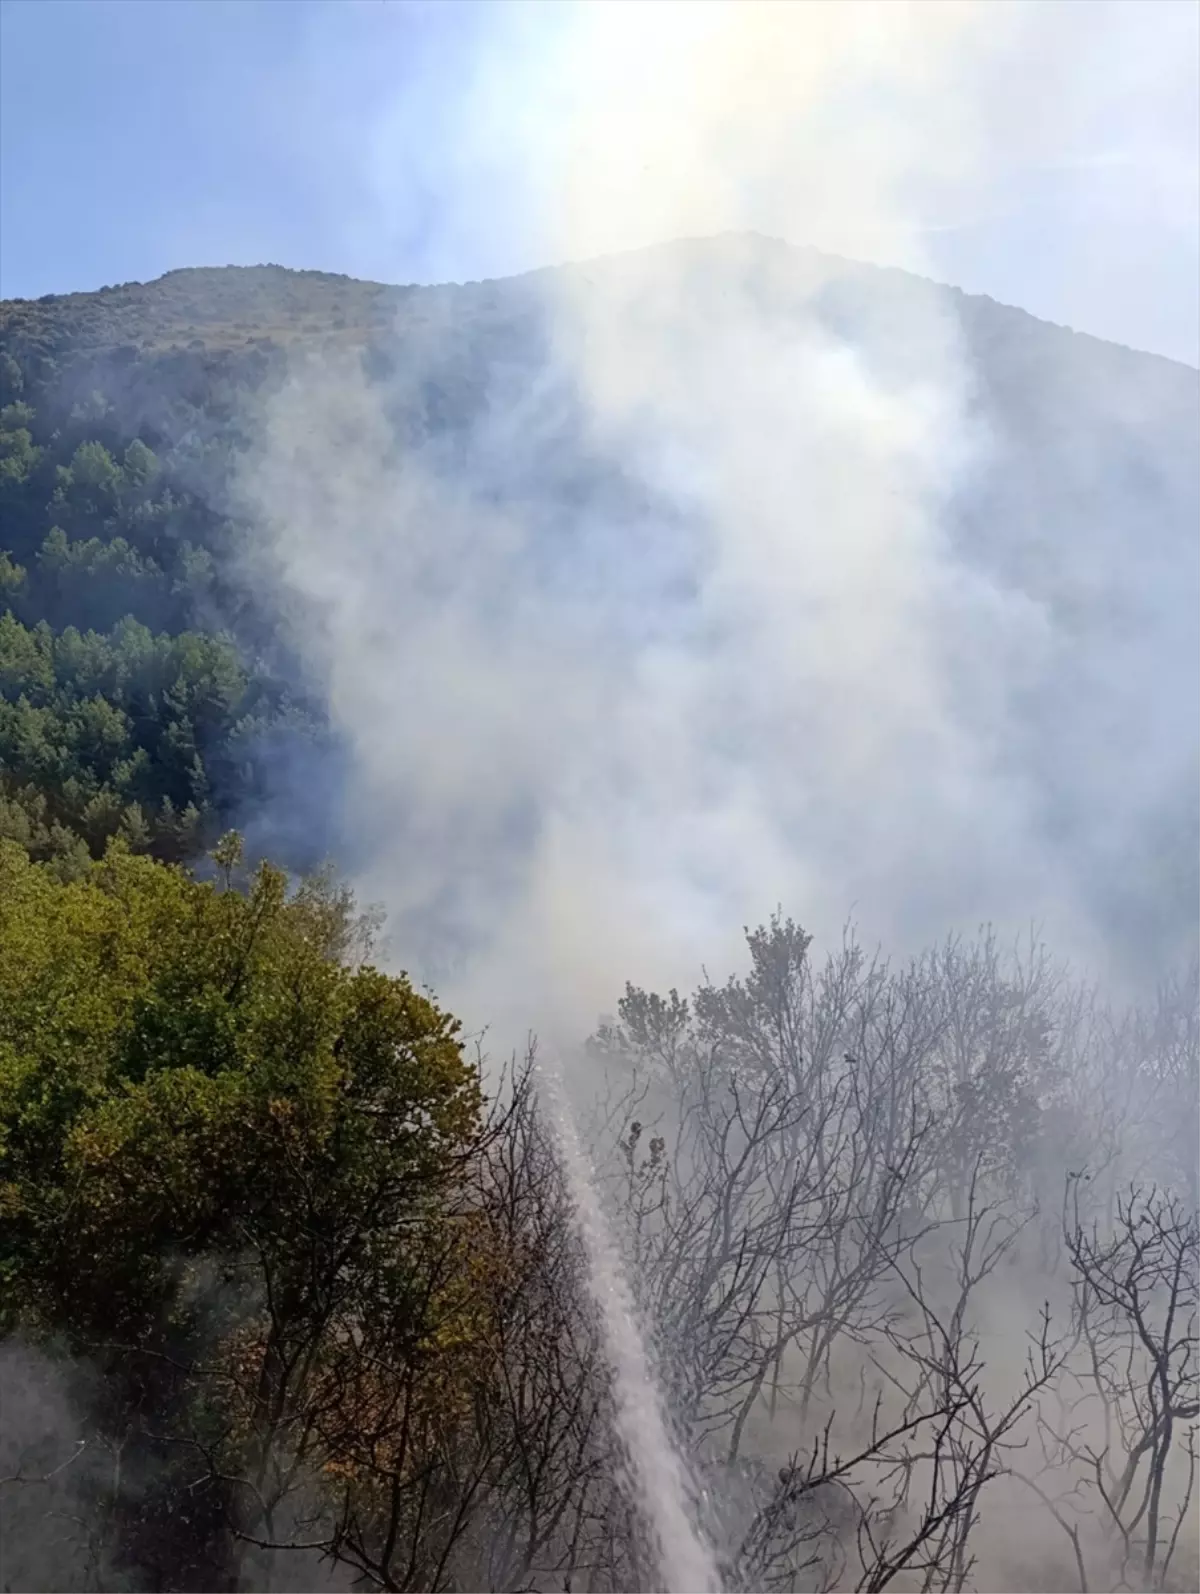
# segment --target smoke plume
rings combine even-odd
[[[1007,547],[1017,533],[987,520],[985,485],[1011,469],[958,295],[847,262],[892,259],[922,271],[930,214],[994,180],[1004,85],[1049,26],[1022,6],[898,5],[573,7],[539,30],[523,10],[508,11],[476,65],[464,157],[497,139],[530,160],[538,207],[511,220],[547,258],[592,262],[465,290],[399,328],[400,366],[382,382],[353,358],[309,358],[271,398],[245,477],[353,760],[347,837],[364,892],[388,908],[396,959],[430,979],[471,1023],[577,1038],[631,977],[658,988],[735,959],[741,929],[782,902],[825,939],[853,912],[868,935],[901,950],[986,919],[1014,932],[1036,920],[1056,945],[1088,962],[1119,961],[1096,881],[1192,779],[1194,623],[1180,597],[1151,582],[1113,669],[1081,649],[1050,595],[969,548],[962,504],[983,501],[981,538]],[[471,360],[486,384],[450,429],[398,427]],[[1033,119],[1046,123],[1070,65],[1059,40],[1037,78]],[[1066,757],[1054,751],[1074,730],[1066,679],[1096,723]],[[1123,437],[1137,441],[1158,411],[1124,392]],[[1106,512],[1126,530],[1136,494],[1111,475]],[[1138,748],[1137,779],[1116,777],[1119,739]],[[765,212],[793,245],[780,244],[752,233]],[[523,327],[526,342],[486,341],[494,326]],[[1104,460],[1076,461],[1091,494]],[[464,313],[485,329],[464,353]],[[1110,582],[1128,543],[1094,577]]]

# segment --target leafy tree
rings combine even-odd
[[[6,408],[19,400],[24,390],[24,380],[21,366],[6,349],[0,355],[0,407]]]
[[[155,635],[132,619],[123,620],[106,635],[67,628],[56,635],[47,624],[23,625],[10,610],[0,616],[0,787],[9,803],[21,806],[34,794],[52,820],[84,837],[96,856],[122,824],[135,843],[172,860],[191,857],[217,834],[223,820],[254,797],[258,740],[283,720],[311,735],[312,722],[248,675],[230,638],[193,633]],[[33,855],[48,857],[48,834],[30,815]],[[138,824],[123,819],[135,807],[141,815]]]
[[[213,1445],[226,1470],[267,1479],[291,1454],[286,1422],[300,1391],[312,1392],[339,1345],[331,1324],[384,1322],[397,1344],[420,1342],[432,1321],[420,1234],[444,1205],[480,1126],[481,1088],[451,1020],[403,979],[339,959],[354,929],[345,896],[318,882],[291,894],[284,874],[265,865],[239,890],[239,848],[219,849],[217,883],[133,855],[118,841],[77,879],[63,883],[11,841],[0,842],[0,1305],[4,1332],[52,1345],[64,1341],[104,1370],[104,1394],[95,1416],[107,1438],[148,1466],[164,1428],[191,1447]],[[257,1520],[240,1497],[227,1503],[231,1519],[249,1530]],[[166,1447],[158,1490],[171,1494],[177,1461]],[[248,1407],[234,1368],[256,1367]]]

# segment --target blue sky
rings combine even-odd
[[[627,75],[644,66],[668,72],[686,8],[489,0],[439,4],[360,0],[3,0],[0,13],[0,292],[25,297],[150,278],[179,265],[272,261],[391,281],[464,280],[524,270],[574,252],[551,217],[570,183],[587,183],[596,161],[572,177],[565,162],[576,98],[598,97],[618,142]],[[987,0],[977,11],[971,68],[972,165],[928,181],[929,144],[913,146],[901,231],[874,230],[860,253],[931,274],[1072,326],[1197,363],[1200,353],[1199,7],[1190,0]],[[753,204],[737,219],[793,241],[837,245],[845,231],[809,233],[804,211],[775,204],[779,158],[752,176]],[[607,210],[581,234],[599,249],[642,241],[642,233],[607,224]],[[854,109],[891,133],[872,87]],[[956,142],[962,85],[943,141]],[[609,45],[608,78],[592,62]],[[874,205],[879,185],[866,184],[863,205]]]
[[[26,296],[151,277],[179,265],[272,261],[397,280],[426,276],[459,264],[437,259],[438,198],[411,169],[407,215],[388,239],[355,236],[360,162],[384,107],[399,99],[421,107],[431,142],[444,135],[438,120],[453,117],[454,74],[465,67],[481,24],[476,5],[394,7],[308,0],[7,0],[2,6],[2,204],[0,268],[5,296]]]

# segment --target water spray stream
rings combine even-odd
[[[589,1292],[597,1308],[615,1381],[616,1421],[654,1537],[661,1581],[659,1586],[667,1594],[720,1594],[721,1584],[711,1555],[691,1516],[687,1470],[668,1433],[663,1406],[637,1322],[632,1296],[602,1209],[587,1156],[581,1147],[558,1068],[543,1061],[540,1066],[544,1092],[586,1255]]]

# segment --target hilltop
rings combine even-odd
[[[179,268],[150,281],[107,286],[94,291],[0,301],[0,336],[20,356],[67,354],[77,356],[129,347],[144,353],[177,350],[197,342],[212,348],[243,348],[263,339],[348,331],[359,334],[384,326],[408,290],[315,271],[296,270],[270,265]]]

